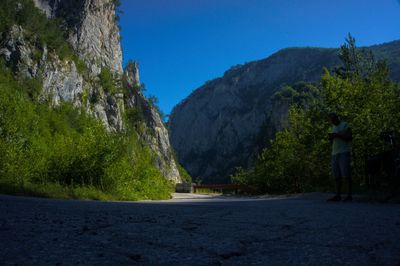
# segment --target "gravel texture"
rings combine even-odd
[[[171,201],[123,202],[73,201],[5,196],[0,196],[0,265],[358,265],[400,265],[400,206],[396,204],[346,203],[326,203],[325,199],[331,195],[323,194],[310,194],[306,196],[286,197],[242,198],[180,194]]]

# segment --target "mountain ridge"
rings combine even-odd
[[[192,176],[201,178],[204,182],[226,182],[236,166],[248,166],[254,158],[256,147],[256,140],[263,124],[274,111],[282,114],[276,117],[284,117],[285,108],[280,106],[281,110],[275,110],[271,100],[273,94],[285,85],[290,85],[300,81],[313,82],[319,82],[323,67],[330,69],[340,65],[337,48],[290,47],[280,50],[266,58],[249,62],[243,65],[236,65],[224,72],[223,76],[209,81],[194,91],[186,98],[173,108],[170,116],[169,125],[171,142],[177,154],[179,162],[185,167]],[[400,40],[394,41],[368,47],[361,47],[361,49],[371,49],[378,59],[386,59],[391,71],[391,76],[395,81],[400,81]],[[273,131],[268,133],[273,136]]]

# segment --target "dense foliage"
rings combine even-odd
[[[192,183],[192,178],[187,171],[183,168],[181,164],[176,161],[178,172],[179,170],[179,174],[182,179],[182,181],[188,183]]]
[[[121,199],[168,198],[170,194],[170,186],[153,165],[153,155],[139,140],[133,129],[128,129],[122,133],[109,133],[100,122],[94,119],[67,103],[55,108],[32,101],[28,94],[30,81],[15,80],[11,72],[2,64],[0,72],[0,185],[2,192],[39,194],[45,196],[54,196]]]
[[[99,78],[101,86],[108,92],[113,94],[115,93],[119,93],[118,88],[116,85],[117,81],[110,69],[106,67],[103,67],[99,75]]]
[[[298,192],[316,190],[328,190],[333,188],[330,181],[330,159],[331,147],[327,137],[330,127],[327,117],[328,113],[334,111],[350,124],[353,132],[353,172],[356,185],[361,185],[364,180],[365,158],[369,155],[382,151],[384,147],[380,134],[385,131],[399,131],[400,127],[400,93],[399,86],[389,80],[389,72],[384,62],[377,62],[371,54],[360,51],[355,46],[355,41],[350,35],[346,44],[341,47],[340,57],[343,62],[343,66],[330,73],[325,69],[317,93],[318,97],[312,97],[313,101],[303,104],[292,104],[289,113],[289,127],[281,132],[277,133],[275,138],[261,153],[252,169],[238,169],[237,173],[232,177],[233,181],[253,186],[261,192],[279,193]],[[285,87],[285,91],[276,96],[283,97],[290,95],[298,96],[298,92]]]

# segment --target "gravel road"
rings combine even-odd
[[[311,194],[307,196],[258,198],[230,198],[181,194],[171,201],[126,202],[71,201],[7,196],[0,196],[0,265],[7,265],[358,265],[391,265],[400,266],[400,204],[345,203],[326,203],[324,199],[330,195],[318,194]]]

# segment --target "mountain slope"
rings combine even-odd
[[[283,120],[287,111],[287,105],[275,106],[271,101],[271,96],[285,84],[293,84],[300,81],[315,82],[319,81],[324,66],[330,69],[340,64],[338,56],[338,49],[312,48],[289,48],[280,51],[265,59],[234,67],[227,71],[224,76],[208,82],[193,93],[174,108],[171,114],[169,124],[171,141],[180,162],[194,178],[199,177],[205,182],[226,182],[230,174],[236,166],[247,166],[252,160],[256,150],[260,132],[269,126],[264,123],[270,123],[270,131],[280,127],[276,120]],[[386,59],[391,69],[391,77],[396,80],[400,80],[400,41],[369,47],[380,58]],[[267,134],[273,135],[272,131]]]

